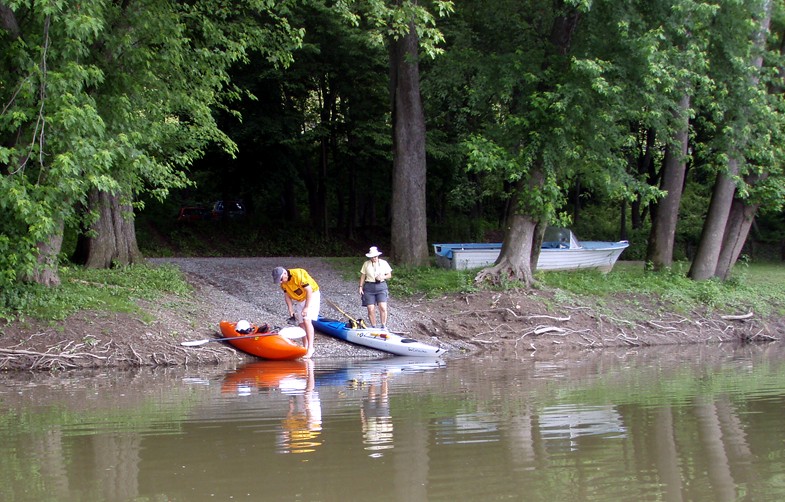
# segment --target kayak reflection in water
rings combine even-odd
[[[285,379],[280,382],[279,389],[285,394],[289,395],[289,409],[286,417],[282,422],[278,442],[278,453],[306,453],[313,452],[321,443],[320,436],[322,428],[322,416],[320,399],[315,387],[314,364],[313,360],[306,360],[307,375],[305,379],[297,378]]]

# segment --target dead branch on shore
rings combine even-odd
[[[21,360],[33,360],[27,366],[31,369],[39,369],[43,368],[53,370],[76,368],[81,366],[78,361],[91,359],[105,361],[108,357],[85,352],[71,353],[63,352],[59,353],[47,352],[42,352],[20,349],[10,349],[0,348],[0,354],[6,354],[0,363],[0,367],[5,368],[11,367],[11,363]]]
[[[758,340],[756,339],[761,339],[764,341],[778,341],[778,338],[768,335],[762,333],[762,330],[760,330],[755,334],[744,338],[745,341],[748,341],[753,342]]]
[[[480,333],[475,333],[475,336],[481,336],[489,334],[499,334],[501,331],[503,334],[512,334],[516,332],[509,326],[505,323],[493,327],[486,323],[489,329],[488,331],[478,332]],[[502,332],[502,328],[503,328],[507,331],[503,332]]]
[[[20,355],[41,357],[48,358],[77,359],[89,357],[102,360],[107,359],[107,357],[83,352],[74,354],[68,353],[62,353],[56,354],[31,351],[18,349],[6,349],[0,348],[0,353],[15,355]]]
[[[516,312],[511,308],[506,307],[504,308],[500,308],[477,311],[478,310],[462,311],[458,312],[452,315],[458,316],[467,315],[476,316],[481,319],[480,314],[497,314],[507,312],[517,319],[523,319],[530,320],[543,318],[561,322],[565,322],[570,320],[572,316],[560,317],[542,314],[523,315]]]
[[[750,312],[746,314],[734,315],[725,315],[721,316],[721,319],[726,320],[743,320],[752,318],[754,314],[751,310]]]
[[[536,335],[541,335],[547,333],[551,333],[558,334],[562,336],[567,335],[567,330],[553,326],[538,326],[531,332]]]
[[[485,344],[493,344],[497,343],[497,342],[490,340],[485,340],[477,338],[473,338],[469,341],[473,342]]]
[[[561,322],[565,322],[570,320],[571,316],[562,317],[558,317],[546,315],[531,315],[525,317],[529,320],[536,319],[544,318],[542,319],[548,319]]]
[[[649,319],[635,319],[595,310],[589,307],[563,307],[567,309],[578,311],[595,321],[592,328],[578,330],[569,328],[573,319],[571,315],[522,314],[516,304],[506,307],[493,302],[489,309],[460,311],[442,320],[448,326],[463,317],[487,329],[473,333],[468,341],[491,345],[508,340],[518,346],[521,340],[537,337],[546,342],[556,344],[572,342],[577,346],[590,348],[620,346],[640,347],[649,345],[716,342],[723,343],[738,341],[745,342],[763,342],[779,340],[769,330],[757,323],[753,312],[707,317],[704,313],[696,311],[686,315],[673,314],[663,317],[653,316]],[[589,319],[579,317],[574,319],[577,327],[584,328]],[[534,325],[537,320],[553,322]]]

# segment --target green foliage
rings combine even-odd
[[[593,298],[627,297],[631,300],[635,297],[661,298],[663,308],[670,309],[677,308],[686,313],[695,308],[704,307],[711,311],[724,310],[736,313],[744,313],[750,310],[763,315],[776,313],[773,309],[785,304],[785,273],[780,268],[773,275],[771,265],[753,265],[735,271],[733,280],[724,282],[716,281],[691,281],[686,275],[689,264],[682,262],[676,263],[671,270],[654,273],[644,271],[641,263],[627,263],[620,261],[608,275],[593,271],[557,272],[542,272],[537,275],[545,288],[557,288],[581,296]]]
[[[291,51],[301,42],[303,31],[291,27],[284,16],[290,2],[260,2],[252,0],[227,4],[213,0],[173,3],[143,0],[118,3],[105,0],[86,0],[78,2],[13,2],[4,13],[9,23],[18,23],[19,33],[0,38],[0,99],[4,105],[0,118],[0,207],[6,216],[0,226],[5,239],[0,264],[0,291],[19,287],[19,280],[28,279],[36,263],[38,243],[56,242],[62,227],[77,228],[94,216],[79,212],[92,189],[123,196],[126,203],[143,193],[162,199],[172,190],[190,184],[184,170],[212,144],[233,155],[236,145],[219,129],[212,112],[237,94],[230,84],[228,71],[231,66],[261,56],[281,66],[291,63]]]
[[[421,50],[430,57],[434,57],[444,51],[439,45],[444,40],[443,35],[436,25],[436,17],[446,17],[454,11],[454,5],[452,0],[435,0],[431,2],[434,12],[416,1],[406,0],[396,2],[388,1],[361,2],[354,0],[339,0],[336,4],[336,8],[346,19],[358,26],[363,19],[367,19],[374,31],[370,32],[371,39],[381,46],[388,39],[398,39],[408,35],[413,25],[416,31]]]
[[[151,301],[161,298],[164,293],[187,297],[192,290],[177,267],[169,265],[157,267],[139,265],[107,270],[86,269],[79,267],[64,267],[60,269],[62,284],[57,287],[48,288],[35,284],[28,284],[0,293],[0,318],[8,320],[30,318],[59,321],[78,311],[89,310],[135,313],[140,312],[136,300],[146,300]]]
[[[563,56],[549,55],[549,31],[566,12],[524,2],[462,2],[443,28],[449,47],[443,56],[425,67],[423,88],[429,110],[430,137],[437,141],[451,141],[464,147],[464,156],[438,185],[441,192],[455,194],[450,214],[476,214],[480,206],[488,211],[480,217],[492,221],[500,217],[499,202],[510,196],[512,184],[540,168],[545,184],[520,183],[514,187],[522,201],[521,211],[538,221],[569,210],[565,194],[572,189],[593,198],[589,205],[611,208],[605,218],[581,216],[582,238],[618,238],[619,202],[641,202],[639,213],[647,217],[647,205],[663,195],[657,187],[663,149],[679,123],[674,113],[682,96],[691,96],[690,172],[677,230],[675,257],[686,258],[699,241],[715,173],[726,168],[729,151],[739,149],[735,157],[747,164],[742,173],[766,173],[769,178],[750,187],[740,181],[738,194],[779,210],[782,202],[781,171],[783,153],[781,95],[770,90],[781,88],[781,56],[773,51],[761,54],[772,67],[756,74],[753,61],[763,4],[752,2],[709,4],[689,0],[674,2],[570,2],[582,12]],[[644,258],[649,221],[630,233],[629,257]],[[643,165],[645,146],[654,157],[651,166]],[[646,131],[655,133],[653,145],[645,145]],[[774,21],[781,19],[781,6],[775,4]],[[779,47],[779,40],[772,40],[771,49]],[[448,151],[442,145],[429,151]],[[778,24],[771,33],[782,33]]]
[[[561,214],[579,215],[573,228],[582,239],[619,239],[620,201],[641,201],[642,227],[628,230],[627,259],[644,259],[649,225],[647,204],[658,194],[656,172],[674,123],[674,106],[683,94],[692,95],[689,170],[677,231],[675,257],[686,260],[698,242],[716,172],[727,162],[729,146],[741,150],[749,172],[764,172],[769,179],[749,188],[739,180],[741,192],[769,212],[753,231],[775,249],[781,239],[783,132],[780,93],[782,56],[766,51],[760,73],[751,64],[760,3],[571,1],[561,10],[540,2],[466,0],[461,2],[323,1],[158,2],[153,0],[57,2],[20,0],[8,4],[20,26],[20,36],[0,39],[0,212],[0,295],[18,303],[29,294],[19,283],[36,267],[37,246],[64,225],[68,230],[64,255],[73,248],[73,232],[84,220],[77,209],[91,188],[122,194],[147,207],[172,194],[208,200],[239,194],[258,208],[253,224],[179,225],[167,220],[156,230],[140,221],[138,241],[147,254],[221,255],[243,253],[341,255],[362,247],[343,238],[366,224],[382,236],[389,218],[390,144],[385,41],[407,32],[414,20],[425,56],[420,63],[428,129],[428,209],[430,242],[501,240],[506,203],[515,188],[528,214],[550,220]],[[554,53],[549,34],[569,9],[581,13],[564,53]],[[656,132],[652,167],[637,164],[646,131]],[[312,202],[324,193],[328,220],[323,227],[315,223],[323,206]],[[771,33],[782,33],[782,6],[776,3]],[[524,184],[534,165],[541,170],[543,185]],[[699,295],[710,303],[719,294],[709,285]],[[314,236],[307,226],[333,229],[330,236]],[[186,172],[207,153],[202,170]],[[373,193],[374,201],[363,200],[363,191]]]

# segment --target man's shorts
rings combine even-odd
[[[308,319],[312,321],[318,319],[320,308],[320,291],[316,291],[311,294],[311,298],[308,310]],[[301,324],[303,322],[302,309],[303,311],[304,302],[297,301],[293,301],[293,309],[297,324]]]

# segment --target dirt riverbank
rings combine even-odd
[[[18,322],[0,327],[0,370],[52,370],[92,367],[241,363],[253,359],[220,342],[195,347],[182,347],[179,342],[217,336],[218,321],[243,319],[285,326],[286,310],[280,290],[271,282],[270,271],[275,266],[306,268],[319,283],[323,296],[354,317],[365,316],[356,293],[357,282],[345,280],[320,258],[259,258],[178,258],[150,260],[154,263],[170,263],[179,266],[195,289],[189,298],[169,297],[140,305],[145,314],[136,316],[101,312],[83,312],[55,325],[32,321]],[[631,293],[599,301],[589,298],[565,300],[558,292],[543,290],[503,292],[487,291],[428,299],[418,298],[390,299],[390,329],[419,340],[448,349],[447,358],[482,352],[497,352],[505,357],[580,357],[586,351],[613,347],[635,349],[647,346],[669,344],[767,342],[780,339],[785,330],[785,320],[778,317],[762,318],[751,312],[679,312],[655,299]],[[386,357],[383,353],[351,345],[317,333],[315,358]],[[343,315],[322,300],[322,315],[339,318]]]

